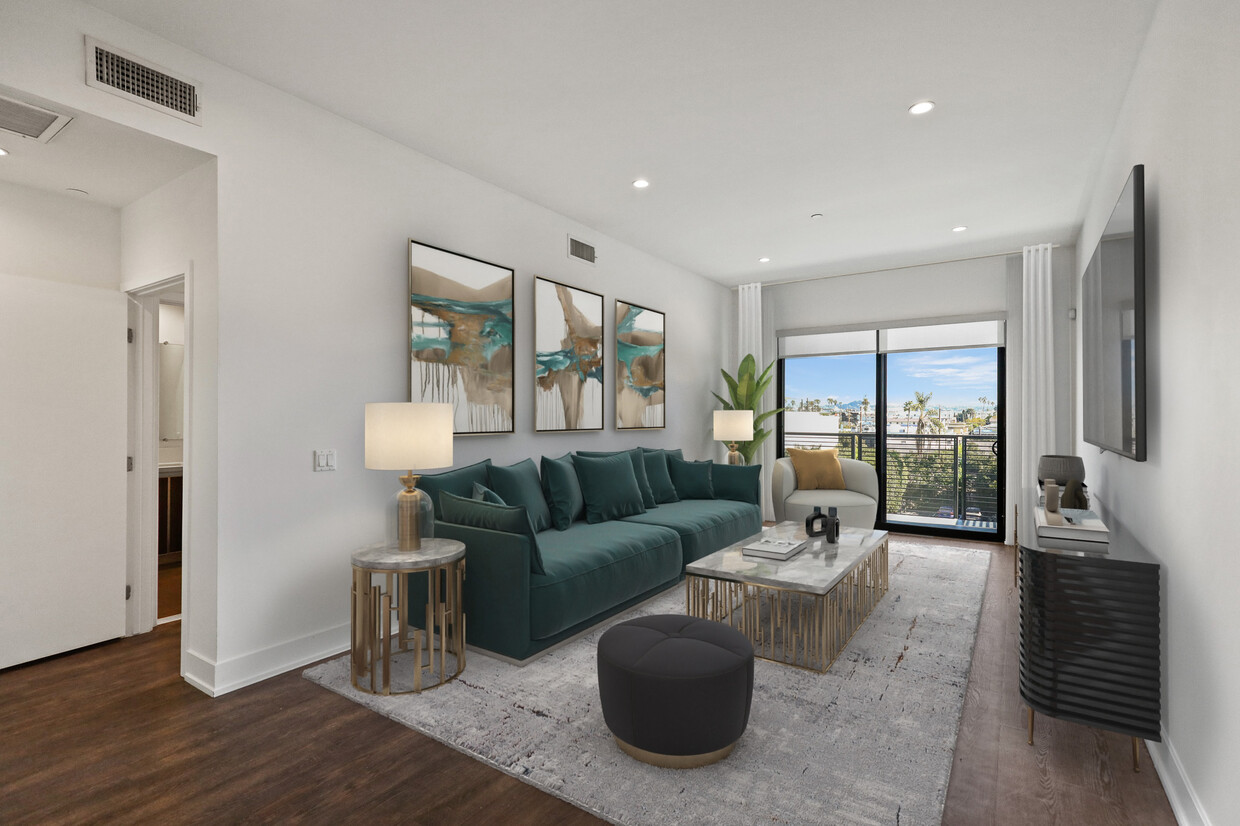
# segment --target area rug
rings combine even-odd
[[[597,640],[610,624],[644,614],[685,612],[683,585],[616,617],[573,642],[521,668],[471,651],[465,672],[455,682],[420,695],[385,697],[359,693],[350,686],[347,655],[304,671],[307,678],[611,822],[623,824],[877,824],[905,826],[940,823],[989,561],[990,552],[892,539],[889,590],[828,672],[823,674],[758,660],[749,727],[727,760],[693,770],[660,769],[632,760],[615,745],[599,708],[595,661]]]

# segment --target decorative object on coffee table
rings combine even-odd
[[[451,404],[411,403],[368,403],[365,407],[365,468],[382,470],[408,470],[407,475],[399,477],[405,489],[397,495],[397,546],[400,551],[417,551],[421,546],[422,539],[432,537],[434,524],[433,505],[429,495],[415,487],[419,478],[412,469],[428,469],[450,466],[453,461],[453,409]]]
[[[713,434],[715,440],[726,442],[729,449],[727,463],[733,465],[748,465],[746,459],[737,449],[737,443],[752,440],[754,435],[754,418],[752,410],[716,410],[713,414]]]
[[[605,631],[597,645],[597,663],[600,700],[605,722],[622,750],[638,760],[666,768],[694,768],[719,761],[729,755],[748,724],[753,688],[754,648],[741,633],[721,623],[680,615],[653,615],[622,622]]]
[[[351,683],[358,690],[379,694],[417,693],[455,679],[465,668],[466,639],[462,592],[465,564],[465,545],[456,539],[425,539],[419,552],[405,552],[390,544],[372,545],[352,554],[353,582],[351,605],[352,640],[351,653]],[[419,572],[426,577],[427,595],[423,628],[410,628],[410,580]]]

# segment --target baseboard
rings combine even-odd
[[[1145,741],[1155,767],[1162,782],[1163,787],[1178,823],[1182,826],[1212,826],[1211,822],[1200,802],[1169,737],[1164,729],[1161,743]]]
[[[191,650],[184,652],[182,660],[182,676],[192,685],[212,697],[217,697],[314,662],[349,651],[350,625],[345,623],[307,636],[292,640],[227,660],[213,661]]]

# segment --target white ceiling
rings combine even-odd
[[[1151,19],[1156,0],[1043,0],[1021,3],[990,0],[563,0],[210,0],[90,0],[101,9],[646,251],[726,284],[811,277],[1012,251],[1029,242],[1074,242],[1083,206]],[[924,98],[939,104],[931,114],[913,118],[906,108]],[[652,181],[644,192],[630,187],[638,176]]]
[[[205,153],[5,87],[0,87],[0,95],[72,116],[72,120],[46,144],[0,130],[0,144],[9,154],[0,158],[0,180],[75,197],[117,208],[125,206],[211,158]],[[86,191],[86,195],[68,192],[72,188]]]

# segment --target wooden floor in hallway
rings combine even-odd
[[[456,824],[601,824],[602,820],[300,678],[299,669],[211,700],[179,678],[180,622],[171,622],[145,634],[0,672],[0,823],[8,825],[81,822],[210,823],[258,822]],[[962,542],[994,552],[943,821],[950,824],[1174,824],[1174,818],[1147,754],[1140,774],[1131,771],[1129,738],[1039,717],[1034,747],[1026,746],[1023,709],[1016,688],[1016,593],[1012,583],[1013,548]]]

